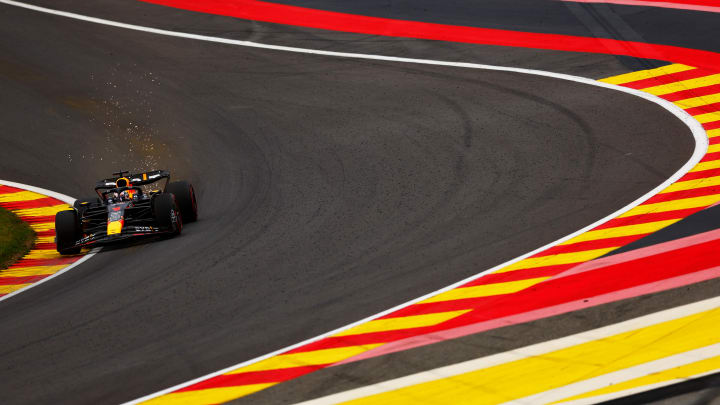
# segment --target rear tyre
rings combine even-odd
[[[156,221],[160,227],[171,230],[170,231],[173,236],[181,234],[182,229],[182,216],[177,206],[175,196],[170,193],[162,193],[154,197],[152,201],[152,206]]]
[[[197,217],[197,205],[193,186],[186,181],[178,181],[169,183],[166,188],[167,192],[175,195],[177,205],[182,215],[183,222],[188,223],[196,221]]]
[[[59,253],[65,255],[78,254],[82,248],[73,246],[79,239],[81,235],[81,229],[76,210],[67,210],[58,212],[55,217],[56,246]]]

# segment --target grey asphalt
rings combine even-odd
[[[474,274],[566,235],[618,209],[662,182],[689,158],[694,144],[688,130],[679,120],[657,106],[627,94],[554,79],[499,72],[331,58],[213,44],[115,29],[0,5],[0,178],[31,184],[75,196],[90,194],[94,181],[120,169],[164,168],[195,184],[200,212],[199,222],[187,226],[179,238],[101,252],[85,264],[0,305],[0,403],[115,403],[129,400],[266,353],[357,320]],[[585,62],[534,51],[531,63],[567,69]],[[199,22],[221,28],[225,20],[175,13],[178,28]],[[627,71],[616,58],[597,56],[607,75]],[[448,53],[441,43],[418,42],[406,46]],[[552,329],[558,336],[573,328],[558,322]],[[548,338],[547,332],[528,333],[528,341]],[[367,39],[368,47],[384,48],[384,42]]]

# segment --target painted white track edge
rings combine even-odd
[[[0,297],[0,302],[4,301],[46,282],[78,266],[88,260],[98,252],[101,248],[96,248],[77,261],[55,273],[41,280],[21,289]],[[72,205],[76,199],[72,197],[49,190],[33,186],[15,182],[3,180],[0,180],[0,185],[4,185],[22,189],[41,194],[60,200],[68,204]]]
[[[249,365],[311,343],[398,310],[435,295],[452,289],[501,268],[512,264],[539,252],[561,243],[604,223],[624,213],[642,203],[676,181],[694,167],[706,153],[708,145],[707,135],[701,124],[683,110],[671,103],[658,97],[636,90],[577,76],[537,70],[470,63],[443,61],[317,50],[293,47],[273,45],[165,30],[124,23],[41,7],[10,0],[0,0],[0,3],[58,16],[119,28],[161,35],[230,45],[326,56],[455,67],[520,73],[566,80],[619,91],[637,96],[659,105],[674,115],[689,127],[696,142],[694,151],[691,157],[674,175],[652,190],[623,208],[571,234],[525,254],[448,286],[369,317],[295,344],[200,377],[126,403],[126,405],[136,404],[244,366]]]

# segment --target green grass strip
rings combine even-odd
[[[10,211],[0,208],[0,269],[5,269],[11,265],[27,253],[32,247],[35,237],[35,233],[31,227]]]

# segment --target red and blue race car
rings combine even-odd
[[[55,219],[56,243],[58,252],[62,254],[77,254],[82,248],[114,242],[130,238],[163,234],[173,236],[181,234],[183,224],[197,220],[197,205],[193,186],[185,181],[170,182],[170,172],[162,170],[157,170],[131,175],[126,171],[114,172],[114,177],[99,181],[95,187],[97,197],[85,198],[75,201],[73,209],[57,212]]]

